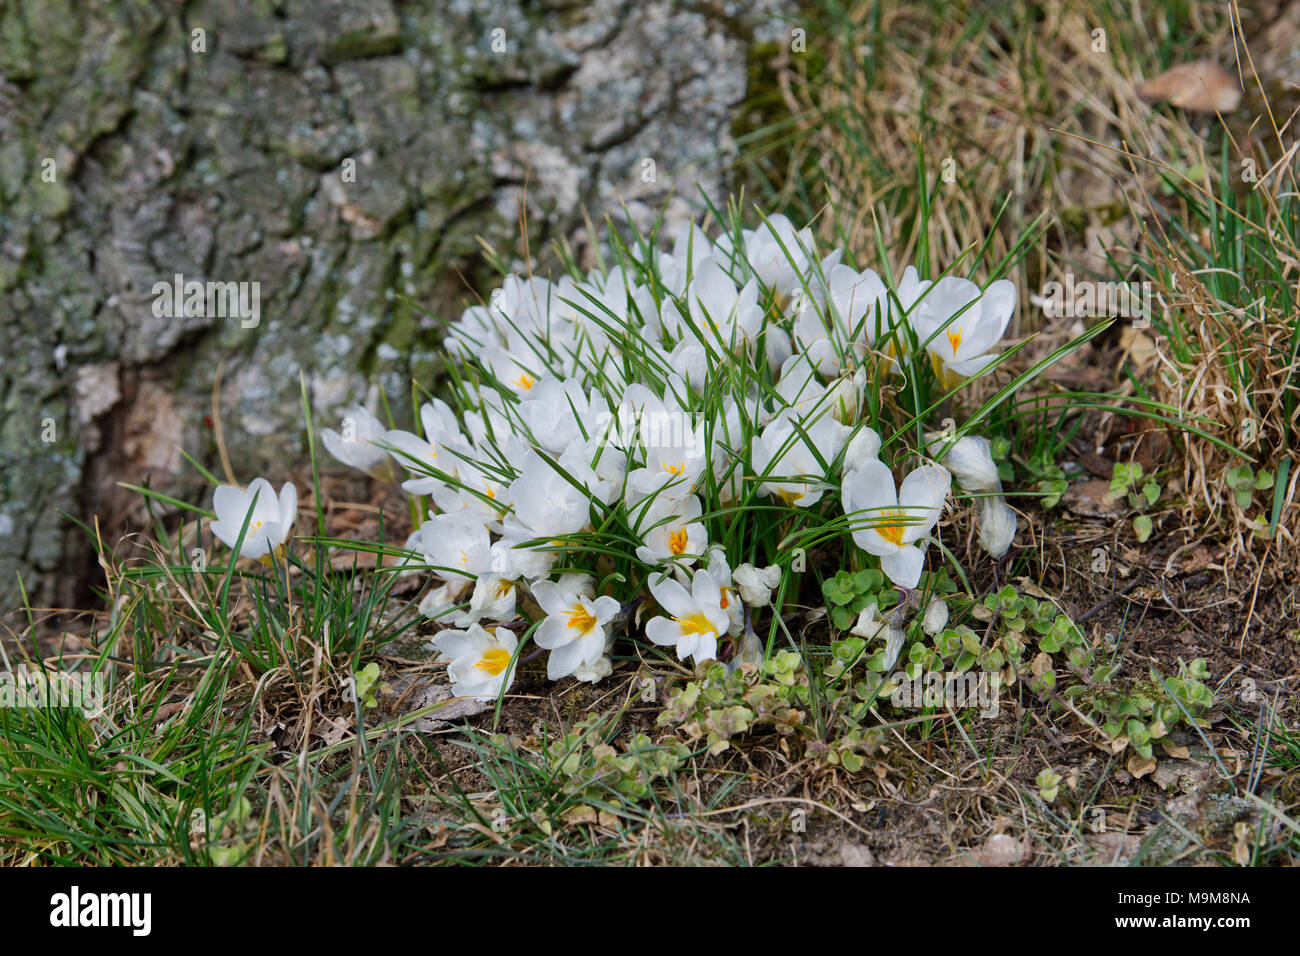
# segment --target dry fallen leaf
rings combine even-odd
[[[1069,486],[1062,498],[1062,503],[1071,513],[1084,517],[1113,517],[1124,513],[1127,507],[1123,501],[1114,499],[1109,496],[1110,483],[1102,478],[1075,483]]]
[[[1156,359],[1157,355],[1155,340],[1143,331],[1127,325],[1120,333],[1120,345],[1133,364],[1135,371],[1141,372]]]
[[[1199,61],[1176,66],[1138,86],[1138,95],[1151,102],[1168,101],[1171,105],[1191,112],[1228,113],[1235,109],[1240,102],[1242,91],[1233,75],[1217,64],[1209,61]]]
[[[1145,758],[1135,752],[1129,758],[1127,762],[1127,769],[1134,779],[1139,779],[1150,773],[1156,768],[1157,764],[1155,758]]]

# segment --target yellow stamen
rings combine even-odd
[[[568,620],[568,628],[577,630],[584,636],[590,632],[596,625],[598,621],[580,604],[574,606]]]
[[[948,330],[945,334],[951,346],[955,357],[962,340],[962,329],[960,327],[954,332]]]
[[[462,567],[467,566],[468,557],[466,551],[462,549],[458,552],[460,556],[460,563]]]
[[[527,373],[523,373],[519,378],[515,380],[515,384],[522,390],[529,390],[536,384],[536,380]]]
[[[688,537],[686,529],[684,527],[676,531],[670,532],[668,536],[668,540],[670,551],[675,555],[680,555],[685,552],[688,545]]]
[[[684,470],[684,462],[676,465],[670,464],[665,464],[664,467],[665,472],[675,475],[681,475]]]
[[[508,651],[498,648],[494,648],[485,652],[479,661],[474,665],[475,669],[483,671],[493,676],[500,675],[508,665],[511,656]]]
[[[728,608],[730,602],[729,599],[729,589],[723,588],[721,591],[720,608],[724,610]]]
[[[683,618],[672,618],[679,623],[686,634],[709,635],[717,636],[717,632],[704,615],[698,612]]]
[[[901,546],[905,527],[903,524],[891,524],[876,529],[881,536],[896,546]],[[903,512],[899,511],[892,511],[887,513],[887,517],[903,517]]]

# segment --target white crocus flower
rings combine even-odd
[[[1016,532],[1017,520],[1015,513],[1004,501],[1002,484],[987,440],[979,436],[965,436],[952,442],[946,435],[929,435],[928,451],[936,455],[943,454],[942,463],[951,473],[962,489],[975,495],[974,499],[980,546],[993,557],[1000,558],[1007,552]]]
[[[791,296],[812,276],[816,259],[814,239],[809,228],[797,230],[786,216],[779,214],[768,217],[757,229],[742,231],[746,260],[760,280],[770,289],[783,296]],[[838,263],[840,253],[837,249],[821,265],[822,270],[828,270]],[[718,242],[719,249],[728,250],[731,244],[731,236],[724,236]]]
[[[548,680],[557,680],[574,674],[580,668],[593,669],[605,653],[607,641],[606,627],[620,611],[619,601],[611,596],[591,597],[586,575],[565,575],[559,582],[541,581],[532,586],[533,596],[547,616],[537,630],[535,639],[538,646],[550,650],[547,667]]]
[[[454,478],[458,476],[459,465],[463,457],[471,452],[461,433],[458,415],[443,400],[436,399],[421,406],[420,415],[425,437],[397,429],[386,431],[384,438],[395,451],[397,459],[412,475],[401,485],[409,494],[428,494],[446,485],[444,479],[426,472],[439,471]]]
[[[652,566],[668,560],[687,568],[694,564],[697,557],[703,554],[707,544],[707,531],[699,519],[703,511],[699,498],[692,495],[682,499],[675,499],[665,496],[656,497],[644,510],[637,522],[637,529],[645,543],[635,548],[638,559]]]
[[[594,435],[585,441],[576,441],[558,460],[558,464],[584,487],[593,499],[608,505],[622,492],[627,462],[626,453],[608,443],[601,435]]]
[[[519,476],[511,483],[508,494],[515,512],[503,520],[506,536],[517,542],[535,538],[554,539],[580,531],[589,524],[591,502],[587,493],[580,487],[576,487],[550,462],[531,450],[524,457]]]
[[[520,333],[512,331],[508,336],[506,346],[492,346],[480,353],[480,361],[497,379],[517,395],[524,396],[546,377],[548,372],[536,348]]]
[[[465,593],[470,587],[470,582],[462,578],[444,582],[427,593],[418,606],[418,610],[421,615],[436,621],[446,620],[455,623],[462,627],[474,621],[465,611],[457,609]],[[415,546],[413,540],[408,540],[408,549]]]
[[[531,332],[543,337],[564,322],[555,289],[547,279],[539,277],[526,278],[516,275],[509,275],[504,279],[501,287],[491,295],[489,311],[507,336],[506,330],[517,330]]]
[[[241,556],[257,559],[269,564],[273,553],[283,559],[285,542],[289,536],[296,516],[298,496],[295,485],[288,482],[282,487],[278,499],[268,480],[259,477],[254,479],[245,490],[232,485],[221,485],[214,491],[213,508],[216,516],[210,526],[213,535],[233,549],[247,520],[247,526],[240,549]]]
[[[543,380],[523,396],[519,405],[519,414],[540,446],[555,455],[561,455],[576,442],[585,441],[591,437],[595,423],[608,408],[599,393],[593,392],[590,400],[576,379],[559,380],[554,378]]]
[[[460,319],[451,324],[449,333],[443,343],[448,352],[463,359],[472,359],[491,345],[500,344],[502,335],[496,320],[487,306],[473,305],[464,310]]]
[[[447,671],[454,694],[483,701],[495,700],[513,681],[515,670],[511,660],[519,642],[516,635],[508,629],[499,627],[490,632],[477,623],[465,630],[451,629],[440,631],[430,642],[450,662]]]
[[[798,310],[794,323],[794,339],[816,365],[820,373],[827,376],[838,375],[841,371],[857,369],[869,346],[889,329],[889,298],[885,284],[875,272],[869,269],[860,273],[844,265],[836,265],[827,272],[825,285],[814,284],[812,297],[798,295]]]
[[[370,474],[378,480],[390,481],[394,477],[391,458],[381,444],[385,439],[387,431],[379,420],[364,407],[355,406],[344,409],[340,431],[322,429],[321,437],[324,447],[331,455],[344,464]]]
[[[646,623],[646,636],[657,645],[675,647],[679,661],[692,658],[695,663],[716,659],[718,639],[729,630],[730,622],[727,612],[722,606],[723,594],[720,586],[708,570],[700,569],[695,572],[689,590],[676,580],[665,576],[649,582],[649,590],[667,616],[657,616]]]
[[[711,361],[709,353],[704,346],[691,335],[681,339],[673,348],[668,357],[669,365],[678,373],[692,390],[698,392],[702,391],[707,380]]]
[[[748,563],[737,566],[733,573],[733,580],[739,591],[741,599],[746,605],[755,608],[766,606],[770,603],[772,591],[779,585],[781,578],[781,568],[774,564],[761,569]]]
[[[826,473],[838,457],[851,431],[828,414],[813,423],[803,423],[797,428],[787,411],[781,413],[753,439],[752,459],[755,474],[764,480],[759,491],[778,497],[789,506],[810,507],[823,496]]]
[[[922,298],[933,283],[932,280],[922,280],[915,266],[907,266],[904,271],[895,292],[902,313],[909,313],[916,304]]]
[[[916,588],[923,566],[923,552],[915,543],[930,532],[940,516],[952,480],[946,469],[931,465],[919,467],[906,477],[896,496],[894,482],[890,469],[881,462],[873,461],[844,476],[841,495],[842,505],[853,529],[852,536],[858,546],[881,559],[881,568],[894,583],[907,588]]]
[[[601,655],[594,664],[581,663],[573,670],[572,677],[581,682],[596,683],[608,676],[612,673],[612,662],[608,655]]]
[[[508,538],[504,538],[492,544],[490,565],[493,572],[511,580],[523,579],[533,581],[544,577],[549,573],[557,558],[556,552],[537,548],[523,547]]]
[[[860,468],[868,462],[877,459],[881,445],[881,440],[878,434],[871,428],[863,425],[849,441],[843,458],[843,470],[846,474]]]
[[[709,451],[708,458],[716,485],[720,503],[727,505],[743,495],[744,460],[747,447],[740,406],[731,395],[724,397],[722,412],[715,418],[711,435],[712,443]]]
[[[658,273],[662,286],[674,296],[681,296],[686,288],[693,269],[712,255],[713,247],[708,238],[693,222],[678,232],[672,253],[656,251],[655,258]]]
[[[982,294],[976,284],[961,277],[947,276],[934,283],[908,315],[919,341],[925,343],[942,386],[951,389],[963,379],[980,375],[997,360],[992,351],[1003,335],[1016,306],[1017,294],[1015,285],[1008,280],[996,280]]]
[[[704,423],[694,424],[691,414],[671,393],[667,399],[660,399],[643,386],[636,385],[626,389],[620,409],[620,418],[631,416],[637,419],[640,442],[645,450],[645,466],[628,472],[628,506],[635,506],[647,498],[665,493],[674,497],[683,497],[692,492],[707,462]],[[685,388],[680,379],[673,379],[669,384]]]
[[[728,634],[734,637],[744,629],[744,604],[739,598],[737,590],[725,551],[721,545],[715,543],[708,548],[705,555],[705,564],[710,575],[719,587],[720,593],[720,606],[729,618]],[[679,581],[684,584],[690,581],[687,571],[679,567],[673,570]]]
[[[811,418],[825,411],[841,423],[850,424],[857,419],[866,382],[866,371],[859,367],[855,372],[837,377],[828,385],[821,384],[811,362],[806,355],[800,354],[787,359],[776,385],[776,392],[800,418]]]
[[[706,345],[728,347],[733,343],[747,342],[755,340],[763,322],[763,312],[758,303],[758,285],[752,280],[739,290],[734,281],[714,259],[707,259],[697,266],[686,294],[690,316],[697,329],[701,330]]]
[[[786,330],[775,324],[768,324],[765,330],[764,342],[765,354],[770,372],[774,375],[778,375],[781,368],[790,358],[794,353],[793,343],[790,335]]]
[[[491,572],[480,574],[475,582],[468,609],[450,613],[447,621],[457,627],[464,627],[483,620],[502,622],[510,621],[516,617],[517,590],[514,580],[499,574]]]
[[[457,486],[442,484],[431,489],[430,493],[439,510],[447,513],[464,512],[475,516],[491,530],[500,533],[501,521],[508,508],[505,485],[466,459],[458,463]]]
[[[436,573],[445,581],[474,581],[480,574],[491,570],[491,544],[488,532],[482,521],[466,512],[453,512],[430,516],[412,537],[412,545],[423,553],[428,564],[434,567]]]

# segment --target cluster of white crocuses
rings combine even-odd
[[[513,680],[522,611],[543,615],[532,640],[549,653],[547,676],[593,681],[609,673],[611,641],[643,616],[648,639],[696,662],[717,658],[724,640],[747,634],[751,614],[770,603],[790,556],[759,551],[744,528],[780,520],[782,541],[803,516],[836,523],[900,588],[915,588],[954,477],[962,490],[978,497],[981,545],[1001,557],[1016,530],[986,441],[937,433],[898,485],[865,408],[871,378],[915,371],[914,354],[926,355],[945,390],[988,370],[1016,303],[1015,287],[1004,279],[984,288],[951,275],[930,282],[908,267],[897,284],[817,252],[812,234],[775,215],[756,228],[710,240],[698,226],[682,230],[671,250],[628,251],[614,268],[579,277],[508,276],[486,303],[469,308],[451,327],[445,346],[460,363],[453,407],[435,398],[420,408],[420,433],[386,428],[363,407],[345,410],[342,430],[323,434],[324,446],[339,460],[382,478],[404,467],[403,489],[423,501],[429,516],[406,542],[412,561],[438,577],[420,610],[445,626],[433,639],[460,694],[493,697]],[[248,499],[225,487],[217,492],[215,534],[232,544],[248,509]],[[257,499],[257,536],[245,537],[244,553],[256,558],[279,541],[263,510],[266,494]],[[728,544],[753,562],[734,563]]]

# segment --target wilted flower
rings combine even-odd
[[[946,601],[939,599],[932,599],[928,605],[922,620],[922,629],[927,635],[934,636],[945,628],[949,617],[949,609]]]
[[[980,547],[997,559],[1007,552],[1014,537],[1017,525],[1015,513],[1006,503],[1002,495],[1002,484],[987,440],[977,436],[965,436],[952,443],[942,461],[963,490],[977,494],[974,500]],[[929,449],[936,455],[942,453],[949,440],[942,435],[930,436]]]
[[[897,610],[884,617],[879,616],[877,606],[874,602],[869,604],[860,612],[858,620],[850,632],[869,641],[879,637],[885,641],[885,651],[883,661],[883,671],[893,667],[906,640],[905,633],[899,625]]]
[[[733,570],[733,581],[738,589],[743,602],[753,608],[766,606],[770,603],[772,591],[779,585],[781,578],[781,568],[774,564],[761,569],[749,564],[741,564]]]

